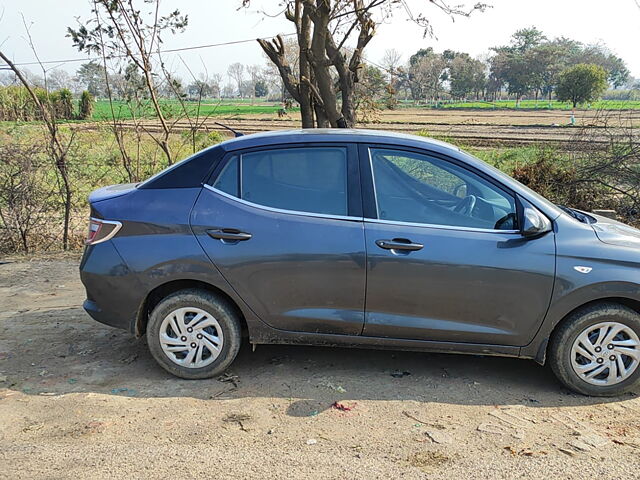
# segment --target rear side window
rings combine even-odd
[[[220,190],[253,203],[275,208],[314,213],[347,216],[347,150],[343,147],[306,147],[268,150],[247,153],[230,159],[213,186]]]
[[[239,197],[239,164],[238,157],[234,155],[227,163],[218,177],[213,186],[215,188],[236,197]]]

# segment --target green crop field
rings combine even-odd
[[[226,99],[222,101],[212,100],[205,100],[199,104],[195,102],[185,102],[184,106],[174,100],[162,100],[161,104],[167,118],[184,115],[185,107],[191,117],[215,117],[222,116],[229,117],[256,114],[276,114],[281,107],[281,103],[256,101],[252,103],[249,99]],[[543,110],[547,109],[571,111],[571,104],[555,101],[549,101],[522,100],[517,108],[515,100],[502,100],[494,102],[475,101],[463,102],[444,101],[433,104],[416,105],[412,102],[401,102],[401,108],[471,109],[496,110]],[[137,117],[155,117],[155,113],[150,103],[137,110],[132,110],[126,102],[120,101],[114,101],[113,106],[116,117],[122,120],[127,120]],[[595,110],[640,110],[640,101],[601,100],[578,108]],[[92,121],[102,121],[111,119],[111,109],[108,100],[100,100],[95,103]],[[298,112],[299,108],[291,108],[288,112]]]
[[[276,114],[282,105],[276,102],[270,103],[256,101],[253,105],[250,100],[225,100],[221,102],[216,100],[205,100],[199,104],[195,102],[185,102],[184,106],[174,100],[162,100],[161,105],[167,117],[182,116],[185,108],[191,117],[228,116],[254,114]],[[138,110],[132,110],[126,102],[120,101],[114,101],[113,106],[116,117],[122,120],[126,120],[141,116],[148,117],[154,117],[155,113],[151,104],[147,104]],[[108,100],[100,100],[95,103],[92,120],[101,121],[111,118],[111,108]],[[298,111],[295,107],[289,111]]]
[[[184,106],[174,100],[161,100],[161,104],[167,118],[179,116],[184,116],[184,108],[191,117],[215,117],[222,116],[229,117],[256,114],[276,114],[281,107],[281,103],[275,102],[252,101],[248,99],[226,99],[222,101],[207,99],[200,103],[194,102],[185,102]],[[461,102],[444,101],[436,103],[417,105],[413,102],[400,102],[400,108],[451,109],[516,110],[543,110],[547,109],[571,111],[571,104],[555,101],[549,101],[522,100],[517,108],[515,100],[501,100],[494,102],[475,101]],[[146,104],[141,109],[133,110],[125,101],[114,101],[113,106],[116,117],[122,120],[127,120],[137,117],[155,118],[155,113],[150,103]],[[640,101],[601,100],[578,108],[580,109],[601,110],[640,110]],[[95,103],[92,117],[92,121],[102,121],[111,119],[111,108],[107,100],[99,100]],[[291,108],[288,112],[298,112],[299,108]]]

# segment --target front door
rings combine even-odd
[[[363,335],[437,341],[519,346],[526,344],[533,338],[545,315],[552,293],[555,264],[555,246],[553,233],[534,239],[524,239],[518,231],[515,196],[509,191],[480,174],[450,159],[426,152],[372,147],[363,151],[363,171],[371,172],[369,178],[375,209],[374,217],[365,221],[367,269],[366,317]]]
[[[228,156],[221,166],[221,171],[203,190],[194,207],[191,218],[192,227],[200,243],[212,261],[239,295],[262,320],[274,328],[291,331],[360,335],[364,321],[365,265],[364,235],[355,146],[318,144],[314,146],[273,147],[241,152]]]

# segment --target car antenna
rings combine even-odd
[[[243,133],[239,132],[234,129],[230,127],[225,125],[218,122],[214,122],[215,124],[220,126],[234,133],[235,137],[240,137],[244,135]]]

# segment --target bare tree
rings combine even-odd
[[[200,131],[205,126],[206,122],[215,111],[215,109],[206,115],[202,115],[201,108],[203,98],[211,93],[211,85],[207,72],[199,74],[197,78],[181,56],[183,64],[191,76],[193,83],[188,87],[190,97],[193,93],[196,101],[195,105],[191,104],[187,105],[184,94],[176,89],[173,94],[178,101],[180,106],[180,115],[176,117],[175,124],[185,118],[189,125],[190,141],[193,153],[197,152],[197,140]],[[170,81],[173,77],[171,73],[167,70],[164,62],[161,62],[163,71],[171,86],[175,86],[176,82]]]
[[[212,96],[213,96],[219,99],[221,97],[222,89],[221,85],[222,83],[222,78],[223,80],[222,74],[218,73],[213,73],[210,78],[211,84]]]
[[[288,37],[283,40],[284,46],[283,48],[285,57],[284,62],[291,70],[292,76],[298,79],[300,75],[298,62],[300,55],[297,40],[293,38]],[[265,56],[268,61],[265,71],[265,76],[270,86],[271,90],[279,92],[280,99],[283,103],[287,95],[287,90],[284,84],[277,65],[270,61],[269,57],[265,54]]]
[[[256,85],[261,78],[261,67],[257,65],[250,65],[246,67],[250,78],[250,93],[252,100],[255,98],[255,89]]]
[[[47,74],[47,79],[48,85],[51,90],[59,90],[65,88],[69,89],[73,88],[73,82],[71,77],[69,73],[64,70],[60,69],[52,69]]]
[[[227,72],[228,76],[234,81],[237,87],[237,91],[238,95],[242,94],[243,85],[244,81],[244,74],[245,68],[243,64],[237,62],[229,65]]]
[[[16,84],[17,80],[17,78],[13,72],[0,72],[0,86],[8,86]]]
[[[351,127],[355,122],[354,86],[358,81],[363,61],[363,51],[374,36],[378,23],[386,19],[397,9],[401,9],[416,23],[425,29],[425,33],[431,33],[431,23],[423,13],[413,14],[406,1],[390,0],[283,0],[285,18],[295,25],[299,54],[299,75],[295,76],[287,59],[284,39],[281,35],[270,41],[259,39],[259,43],[272,62],[277,66],[287,91],[301,105],[302,127]],[[485,8],[485,4],[477,4],[467,10],[460,6],[451,7],[443,0],[434,0],[427,3],[436,6],[450,15],[469,15],[476,10]],[[334,81],[334,75],[338,80],[338,89],[341,100],[339,109]],[[250,0],[242,0],[242,6],[250,5]],[[346,46],[350,38],[356,45]]]
[[[235,89],[233,85],[229,83],[225,84],[222,90],[222,97],[225,98],[232,98],[234,95]]]
[[[398,78],[401,73],[399,69],[402,63],[402,54],[395,49],[387,49],[382,59],[381,65],[386,71],[386,75],[388,79],[386,102],[387,109],[396,109],[398,102],[397,98],[398,84]]]
[[[400,67],[402,63],[402,54],[398,50],[394,49],[387,49],[385,52],[381,62],[382,67],[385,69],[389,79],[389,83],[393,86],[394,85],[398,67]]]
[[[7,56],[0,50],[0,57],[14,73],[25,88],[40,112],[48,137],[47,149],[50,156],[54,163],[62,181],[60,192],[63,198],[64,206],[63,235],[63,247],[66,251],[69,247],[69,231],[70,217],[72,202],[72,189],[70,180],[67,160],[69,151],[73,143],[74,137],[73,131],[67,138],[61,133],[56,120],[56,116],[48,94],[43,101],[36,94],[29,81]]]
[[[160,0],[145,0],[145,4],[150,5],[147,11],[140,10],[135,4],[134,0],[92,0],[94,18],[83,23],[76,29],[68,28],[68,33],[78,50],[101,54],[105,49],[109,56],[124,56],[137,68],[142,75],[154,110],[163,132],[161,137],[152,136],[165,154],[170,165],[173,161],[168,139],[172,131],[159,101],[154,67],[153,54],[159,54],[162,41],[162,34],[168,30],[173,33],[182,31],[186,28],[188,21],[177,9],[165,16],[160,16]],[[153,21],[147,24],[146,18],[150,15]]]

